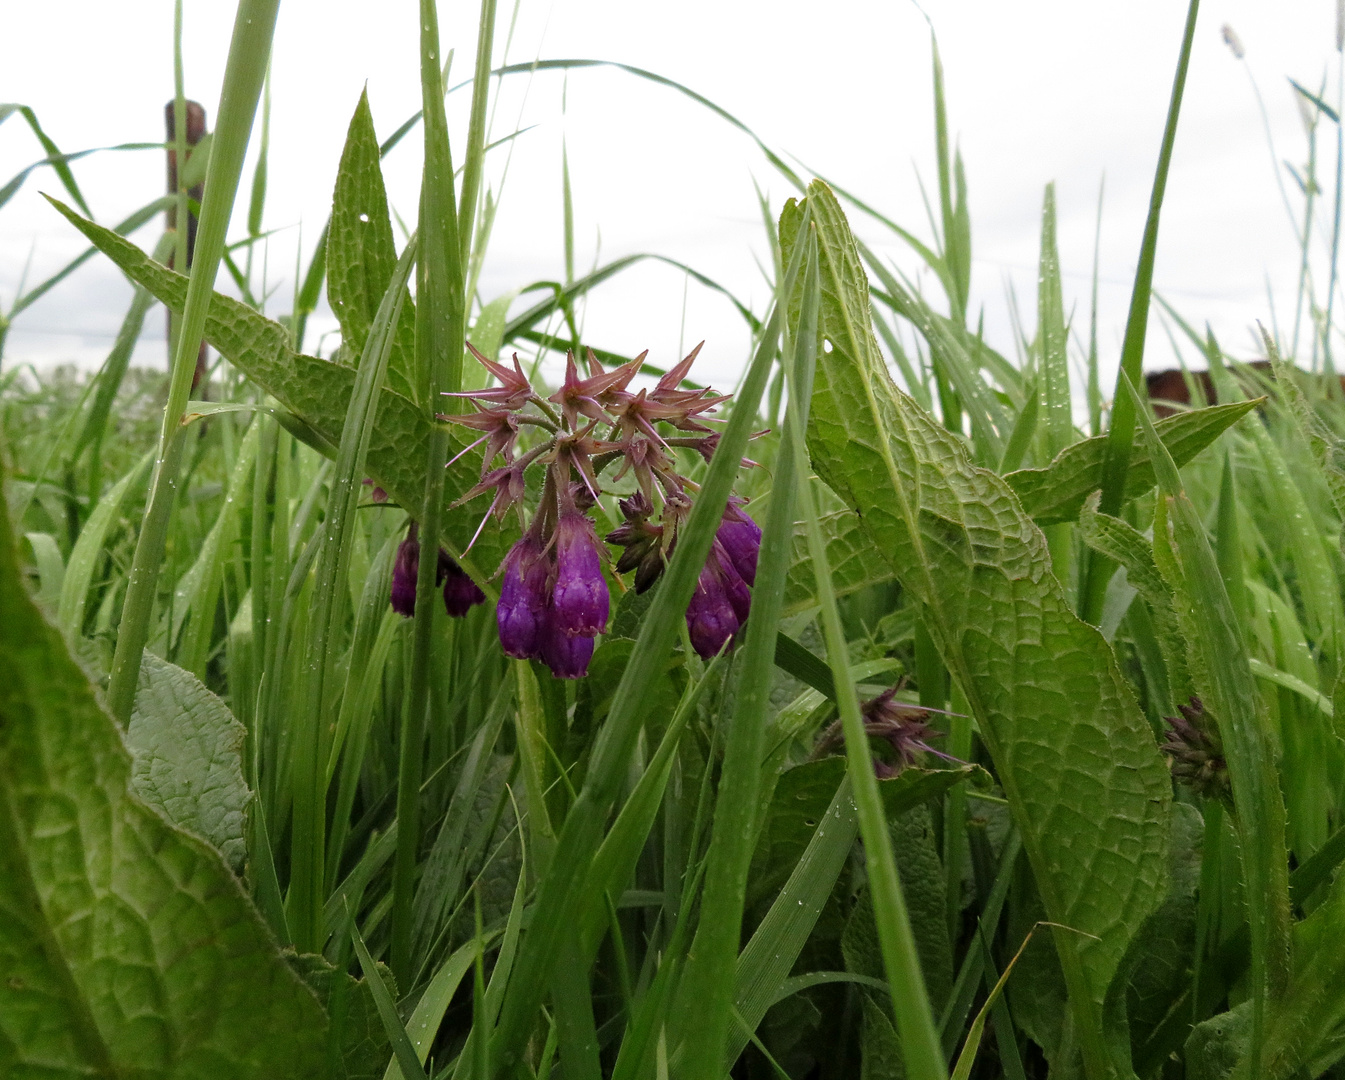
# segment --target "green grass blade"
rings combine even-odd
[[[1124,501],[1133,443],[1136,414],[1129,395],[1125,392],[1122,376],[1138,386],[1142,381],[1143,361],[1160,216],[1174,144],[1199,9],[1199,0],[1189,0],[1187,17],[1164,130],[1135,277],[1115,390],[1103,474],[1101,512],[1115,516]],[[1100,564],[1093,568],[1095,560],[1086,560],[1081,572],[1081,604],[1085,620],[1096,623],[1101,611],[1107,578]]]
[[[85,608],[94,571],[103,552],[107,537],[130,489],[138,483],[151,459],[151,454],[147,451],[137,464],[102,498],[82,529],[68,559],[60,597],[57,619],[64,633],[73,641],[82,633],[85,620]]]
[[[197,356],[260,91],[268,60],[279,0],[240,0],[227,62],[191,276],[176,349],[149,502],[137,546],[120,626],[107,698],[114,715],[123,726],[129,720],[143,648],[148,636],[159,571],[161,566],[184,441],[179,423],[189,393]]]
[[[802,414],[797,424],[787,428],[781,440],[753,589],[753,604],[739,669],[734,711],[726,742],[718,789],[698,928],[679,990],[669,1035],[676,1054],[679,1044],[686,1047],[678,1070],[687,1077],[716,1080],[729,1027],[729,1011],[749,870],[756,839],[756,818],[769,701],[774,682],[778,632],[785,578],[791,561],[794,526],[794,493],[798,485],[793,440],[806,422],[807,396],[789,407]],[[810,372],[817,344],[818,276],[815,249],[806,257],[800,293],[801,315],[792,339],[793,351],[781,361],[796,372]],[[803,387],[811,382],[810,374],[800,377]]]
[[[1038,282],[1038,368],[1043,406],[1042,419],[1048,456],[1053,459],[1074,441],[1065,317],[1062,294],[1060,261],[1056,238],[1056,216],[1054,184],[1048,184],[1044,197]]]
[[[349,404],[323,525],[305,665],[307,676],[300,715],[292,720],[296,751],[293,763],[293,811],[290,889],[287,906],[290,928],[301,951],[318,951],[324,938],[322,916],[325,881],[326,769],[331,743],[324,707],[333,686],[340,628],[344,625],[346,588],[355,514],[365,474],[365,462],[392,348],[399,312],[417,248],[409,243],[396,267],[366,341]]]
[[[422,0],[419,6],[421,91],[424,120],[424,159],[420,197],[420,235],[424,246],[418,259],[415,384],[418,399],[433,413],[443,401],[445,411],[454,411],[456,399],[439,396],[460,390],[465,323],[463,290],[464,270],[460,249],[453,166],[444,103],[436,0]],[[399,834],[393,881],[391,958],[393,971],[402,981],[409,981],[412,969],[414,879],[420,839],[420,790],[429,697],[430,662],[436,617],[440,619],[436,594],[437,560],[433,554],[439,550],[449,439],[444,425],[434,425],[426,442],[420,497],[408,505],[416,507],[423,557],[419,561],[409,683],[402,707],[397,808]]]
[[[397,1012],[395,1003],[378,967],[370,954],[353,916],[347,911],[350,927],[350,933],[361,967],[374,999],[379,1014],[403,1077],[408,1077],[412,1080],[428,1080],[415,1049]]]

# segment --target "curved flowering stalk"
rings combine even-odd
[[[493,498],[484,520],[517,512],[522,523],[528,475],[541,474],[541,497],[535,513],[497,571],[502,578],[497,620],[502,648],[509,657],[543,660],[558,678],[586,676],[596,637],[606,631],[612,603],[602,568],[610,561],[589,512],[603,495],[618,495],[624,523],[605,538],[622,549],[613,568],[616,575],[633,572],[636,591],[644,592],[659,578],[692,506],[696,486],[678,471],[677,447],[689,448],[709,460],[719,439],[709,415],[728,398],[707,389],[681,389],[700,344],[651,388],[630,389],[646,354],[608,371],[589,349],[584,376],[573,354],[568,354],[562,386],[544,397],[532,387],[515,355],[512,369],[471,350],[499,385],[461,393],[477,411],[439,418],[471,429],[478,437],[462,454],[482,448],[481,479],[457,505],[491,492]],[[731,642],[747,618],[761,532],[736,499],[729,506],[686,616],[692,644],[702,656],[711,657]],[[635,488],[623,496],[615,487],[627,483]]]

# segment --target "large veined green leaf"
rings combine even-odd
[[[143,653],[140,680],[126,740],[133,757],[132,784],[136,794],[175,824],[211,842],[236,872],[241,872],[246,856],[246,815],[250,794],[242,773],[242,753],[246,732],[224,703],[189,672],[148,652]]]
[[[113,721],[99,705],[85,675],[72,660],[58,631],[45,621],[23,589],[7,513],[0,499],[0,973],[0,1075],[172,1078],[319,1077],[323,1073],[326,1021],[318,1001],[282,959],[268,930],[217,853],[205,843],[170,825],[129,792],[132,764]]]
[[[1088,495],[1101,487],[1107,436],[1098,436],[1069,445],[1045,468],[1016,470],[1003,477],[1017,495],[1024,511],[1041,526],[1075,520]],[[1255,399],[1184,412],[1158,422],[1156,428],[1164,445],[1179,467],[1184,465],[1264,399]],[[1155,475],[1153,465],[1146,449],[1138,445],[1132,452],[1125,490],[1127,500],[1143,493],[1154,487]]]
[[[347,356],[359,357],[380,303],[393,274],[397,260],[377,140],[365,90],[361,95],[350,124],[338,171],[326,247],[328,294],[330,305],[339,322]],[[388,366],[388,385],[414,401],[415,397],[412,373],[414,360],[415,308],[408,294],[402,304]]]
[[[961,441],[943,429],[891,382],[871,330],[868,287],[847,223],[830,189],[814,181],[807,194],[821,245],[823,272],[822,336],[808,441],[813,461],[823,479],[850,505],[903,586],[927,607],[929,628],[945,661],[965,693],[1005,790],[1050,917],[1073,931],[1054,931],[1086,1064],[1093,1078],[1127,1075],[1129,1066],[1104,1035],[1103,1002],[1129,941],[1164,896],[1171,784],[1153,737],[1101,633],[1075,617],[1052,573],[1045,540],[1002,478],[972,464]],[[801,210],[791,202],[781,219],[782,246],[791,251]]]
[[[205,337],[219,352],[300,419],[334,457],[356,375],[355,369],[292,351],[288,329],[230,298],[215,292],[207,315]],[[423,491],[423,468],[431,425],[426,415],[406,396],[384,387],[366,458],[369,474],[399,505],[419,507]],[[74,213],[55,199],[51,203],[128,275],[172,310],[180,311],[185,300],[187,279],[155,262],[132,243]],[[459,552],[469,543],[490,501],[485,495],[464,507],[445,514],[443,543]],[[488,521],[466,562],[467,568],[480,571],[493,572],[506,548],[499,527]],[[467,455],[446,471],[445,502],[451,505],[477,481],[478,471],[472,455]],[[467,446],[467,440],[455,430],[449,433],[455,454]]]

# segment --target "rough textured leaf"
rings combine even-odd
[[[827,552],[836,596],[844,596],[870,585],[891,580],[893,574],[890,566],[875,549],[871,540],[861,527],[860,517],[852,511],[846,510],[822,517],[819,523],[827,539]],[[808,550],[806,530],[800,525],[794,535],[794,556],[786,579],[783,615],[793,614],[816,605],[814,575]]]
[[[1101,1078],[1129,1068],[1102,1050],[1102,1002],[1128,943],[1165,894],[1170,782],[1153,737],[1101,634],[1075,617],[1051,571],[1046,543],[1003,478],[971,464],[962,441],[943,429],[892,383],[871,332],[867,284],[845,219],[828,187],[815,181],[808,190],[823,256],[823,349],[819,359],[808,445],[818,472],[859,517],[904,588],[928,607],[931,634],[969,702],[995,763],[1051,918],[1084,933],[1055,932],[1090,1073]],[[782,218],[782,247],[792,249],[800,211],[792,202]]]
[[[246,856],[246,816],[250,794],[243,776],[241,758],[246,732],[224,703],[189,672],[146,651],[143,655],[139,685],[126,740],[133,757],[132,784],[136,794],[175,824],[211,842],[236,872],[241,872]]]
[[[292,351],[288,329],[230,298],[215,292],[206,318],[205,337],[216,349],[311,428],[334,457],[355,379],[355,369]],[[417,507],[423,494],[423,469],[431,425],[425,414],[406,396],[384,388],[366,458],[369,474],[399,505]],[[180,312],[186,297],[186,278],[160,265],[134,245],[52,200],[58,209],[133,280],[147,288],[170,309]],[[490,500],[483,495],[466,507],[445,514],[443,542],[458,553],[469,543]],[[464,566],[478,568],[477,584],[487,585],[479,571],[494,572],[506,549],[495,522],[488,522]],[[469,454],[446,471],[445,500],[449,506],[477,481],[477,467]],[[468,444],[464,437],[456,431],[449,432],[454,455]]]
[[[1077,517],[1087,496],[1101,487],[1103,463],[1107,439],[1105,435],[1080,441],[1065,449],[1046,468],[1024,469],[1009,473],[1003,478],[1016,494],[1024,511],[1040,525],[1070,521]],[[1189,411],[1159,421],[1156,425],[1160,437],[1178,466],[1182,467],[1263,399],[1256,399]],[[1148,491],[1155,483],[1153,464],[1145,448],[1137,446],[1132,453],[1124,496],[1129,499]]]
[[[362,93],[351,121],[338,170],[326,247],[329,303],[340,324],[344,349],[350,357],[359,357],[378,308],[398,262],[380,162],[380,154],[366,92]],[[415,340],[415,309],[408,292],[402,304],[388,366],[388,386],[414,401],[415,397],[412,378]]]
[[[289,962],[318,996],[327,1010],[333,1014],[340,1008],[340,1071],[328,1080],[377,1080],[382,1076],[390,1051],[385,1030],[381,1021],[367,980],[357,980],[343,973],[337,983],[337,970],[321,956],[312,953],[289,957]],[[391,972],[379,966],[383,977],[391,980]],[[341,1003],[335,999],[343,986],[344,999]]]
[[[0,500],[0,972],[0,1076],[257,1077],[320,1077],[323,1066],[325,1018],[316,998],[283,961],[261,919],[213,848],[170,825],[130,793],[131,761],[112,719],[101,709],[84,674],[69,656],[58,631],[44,620],[22,588],[6,512]]]

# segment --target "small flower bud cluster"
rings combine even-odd
[[[420,552],[416,523],[412,522],[396,553],[391,586],[391,605],[398,614],[408,618],[414,616]],[[485,594],[447,553],[440,547],[436,575],[436,585],[442,585],[445,607],[448,615],[455,618],[465,616],[472,607],[485,601]]]
[[[929,746],[925,740],[943,734],[932,729],[929,720],[935,710],[898,701],[894,698],[900,687],[894,687],[861,705],[865,734],[871,738],[883,740],[890,749],[895,762],[875,755],[873,761],[874,773],[881,779],[895,777],[906,767],[916,764],[921,753],[931,753],[950,761],[957,760]],[[838,720],[823,734],[814,751],[814,757],[821,757],[840,749],[844,742],[843,724]]]
[[[636,591],[646,591],[660,577],[691,507],[697,486],[679,472],[674,447],[691,448],[710,460],[719,438],[703,421],[727,396],[681,387],[700,346],[659,380],[653,389],[630,390],[645,354],[608,372],[590,349],[585,378],[570,354],[562,387],[547,397],[536,392],[514,356],[512,370],[469,347],[498,385],[462,393],[475,406],[475,413],[439,417],[481,434],[464,452],[484,446],[480,480],[458,503],[490,493],[492,502],[484,520],[523,512],[529,469],[542,474],[541,499],[532,519],[503,561],[497,618],[502,648],[511,657],[543,660],[558,678],[586,676],[596,637],[607,629],[611,601],[602,568],[608,559],[588,512],[615,485],[630,477],[635,489],[617,502],[625,521],[605,539],[622,550],[613,568],[618,575],[634,571]],[[761,532],[736,499],[727,509],[686,616],[691,639],[699,654],[708,658],[721,650],[747,618]]]
[[[1178,706],[1181,717],[1164,717],[1168,729],[1165,740],[1160,749],[1172,759],[1172,774],[1177,781],[1208,797],[1227,799],[1231,797],[1231,785],[1220,739],[1211,718],[1205,711],[1201,699],[1193,695],[1188,704]]]

